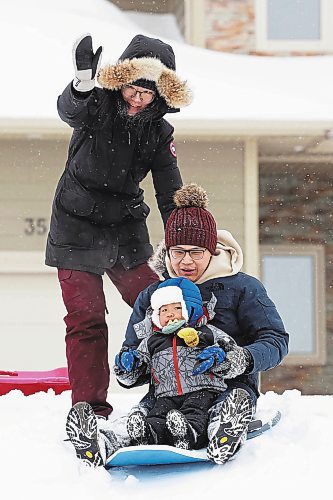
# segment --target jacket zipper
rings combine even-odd
[[[151,374],[154,380],[157,385],[161,383],[160,382],[156,376],[154,369],[152,367],[151,372]]]
[[[176,380],[177,384],[177,393],[178,395],[182,395],[183,393],[181,385],[179,373],[179,369],[177,355],[177,344],[176,346],[177,339],[174,335],[172,343],[173,359],[175,371]]]

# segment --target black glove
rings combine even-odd
[[[95,78],[100,66],[101,62],[103,48],[100,46],[94,54],[92,44],[92,38],[90,34],[84,34],[74,43],[73,50],[73,61],[75,72],[75,77],[73,83],[74,88],[78,91],[83,92],[91,91],[95,85]]]
[[[226,355],[224,361],[215,367],[213,367],[211,371],[227,379],[234,378],[242,374],[247,371],[249,372],[251,370],[253,361],[252,357],[249,351],[245,348],[238,346],[234,340],[230,337],[223,339],[219,339],[218,344],[224,351]]]

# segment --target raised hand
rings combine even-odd
[[[73,50],[73,62],[75,73],[75,77],[73,83],[75,89],[81,92],[87,92],[92,90],[95,85],[95,78],[100,66],[101,62],[103,48],[100,46],[94,54],[92,44],[92,38],[90,34],[84,34],[74,43]]]

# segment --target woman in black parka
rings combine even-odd
[[[174,207],[173,194],[182,184],[173,141],[173,127],[162,117],[169,112],[175,112],[191,102],[191,93],[187,86],[175,73],[175,59],[172,47],[159,40],[140,35],[135,36],[117,62],[99,70],[102,52],[102,47],[93,53],[91,35],[84,35],[74,44],[73,53],[75,78],[66,88],[57,101],[60,118],[73,128],[66,165],[55,192],[46,251],[46,265],[58,267],[58,276],[66,309],[66,350],[73,405],[78,401],[89,401],[97,415],[106,417],[113,411],[106,399],[109,382],[108,347],[108,333],[105,318],[106,307],[102,281],[104,271],[120,292],[124,301],[132,307],[139,292],[158,278],[146,263],[152,252],[146,222],[150,209],[144,202],[143,190],[138,185],[151,171],[158,205],[164,224]],[[101,88],[94,86],[96,75]]]

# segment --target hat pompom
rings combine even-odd
[[[200,186],[195,183],[191,183],[184,186],[175,192],[174,197],[174,201],[178,209],[179,208],[196,207],[206,209],[209,203],[208,196],[205,190]]]

